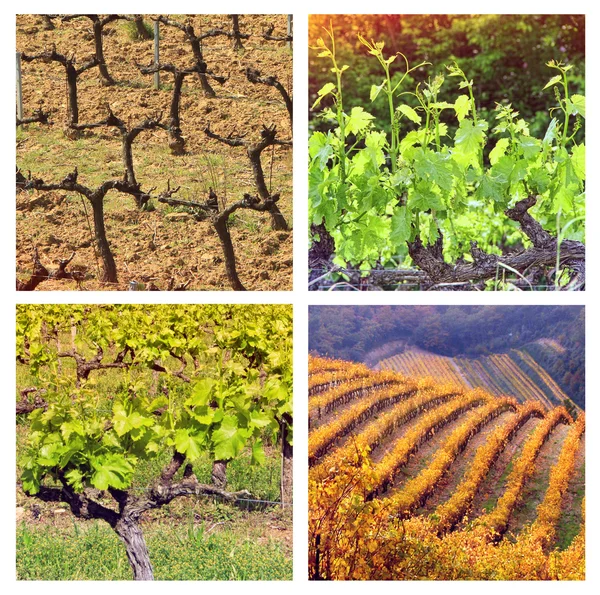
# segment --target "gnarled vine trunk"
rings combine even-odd
[[[253,147],[247,150],[259,196],[264,200],[270,198],[270,193],[265,181],[264,174],[260,158],[262,148]],[[280,231],[285,231],[289,230],[287,222],[276,204],[274,202],[269,212],[271,220],[271,226],[273,230]]]
[[[197,75],[200,81],[205,97],[212,98],[216,97],[216,93],[210,84],[206,75],[206,64],[203,58],[202,51],[200,43],[200,39],[195,36],[188,36],[196,62],[198,66]]]
[[[137,33],[140,39],[145,39],[147,40],[152,39],[152,36],[145,26],[143,18],[143,15],[139,14],[133,14],[133,21],[135,25]]]
[[[122,516],[113,528],[124,544],[126,549],[127,556],[134,575],[134,580],[154,580],[153,569],[150,561],[148,549],[138,520],[128,516]]]
[[[220,217],[214,217],[213,224],[219,237],[224,254],[226,271],[229,281],[233,289],[237,291],[245,291],[246,289],[240,280],[237,271],[235,259],[235,255],[231,238],[227,225],[227,218],[222,216]]]
[[[102,281],[106,282],[117,283],[117,271],[115,262],[106,236],[106,232],[104,222],[103,197],[98,200],[94,200],[90,201],[92,205],[95,231],[95,237],[103,264],[103,272]]]
[[[99,20],[93,21],[93,29],[95,48],[95,54],[98,60],[98,64],[99,70],[103,79],[103,85],[114,85],[115,81],[114,80],[108,71],[105,60],[103,48],[103,30],[105,23]]]
[[[68,91],[68,107],[67,126],[78,123],[79,119],[77,83],[78,74],[73,64],[70,61],[66,66],[66,71]]]

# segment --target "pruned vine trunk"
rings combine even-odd
[[[69,258],[60,260],[58,270],[50,271],[43,265],[39,257],[37,246],[34,248],[33,261],[33,270],[29,280],[16,280],[16,291],[34,291],[38,285],[44,281],[50,279],[57,279],[55,280],[65,279],[80,280],[81,276],[78,272],[69,272],[65,269],[71,262],[75,255],[74,251]]]
[[[186,74],[182,72],[176,72],[174,75],[174,85],[172,99],[170,109],[170,116],[168,126],[169,147],[173,155],[181,155],[185,153],[185,141],[181,133],[179,112],[180,108],[181,93],[183,82]]]
[[[280,141],[276,139],[277,130],[275,125],[269,126],[263,126],[261,133],[261,140],[254,144],[249,143],[240,137],[235,138],[231,136],[225,137],[212,132],[209,124],[204,130],[206,135],[223,143],[233,147],[245,147],[252,169],[259,197],[268,205],[268,210],[271,217],[271,225],[274,230],[282,231],[287,231],[289,228],[286,221],[276,203],[280,196],[277,192],[277,200],[273,200],[275,194],[271,195],[270,191],[267,187],[261,162],[261,154],[267,147],[277,145],[291,145],[291,141]]]
[[[73,64],[69,62],[66,67],[66,71],[68,90],[68,103],[67,126],[78,123],[78,118],[79,114],[78,107],[77,80],[78,74]]]
[[[145,26],[143,18],[143,15],[139,14],[135,14],[133,21],[136,27],[137,33],[140,39],[144,39],[148,40],[152,38],[152,36]]]
[[[93,22],[93,30],[95,46],[95,54],[98,60],[99,70],[103,79],[103,85],[114,85],[115,81],[109,73],[105,61],[103,49],[103,38],[102,40],[104,23],[99,20]]]
[[[137,185],[137,182],[133,163],[132,142],[128,137],[127,132],[123,133],[122,131],[123,138],[122,147],[122,156],[123,162],[125,169],[125,178],[127,182],[133,185]]]
[[[198,72],[197,69],[180,69],[171,64],[165,64],[155,63],[145,67],[138,65],[139,70],[143,74],[150,74],[162,71],[170,72],[174,78],[173,92],[171,100],[169,118],[166,128],[168,133],[169,145],[172,154],[177,155],[183,155],[185,152],[185,140],[182,135],[180,120],[180,109],[182,88],[185,77]]]
[[[153,571],[148,550],[139,521],[130,517],[122,516],[113,528],[125,546],[128,559],[133,572],[134,580],[154,580]]]
[[[65,135],[70,138],[75,138],[78,134],[71,126],[78,124],[79,114],[77,92],[77,78],[85,71],[98,65],[98,59],[95,55],[77,69],[75,65],[76,61],[75,56],[68,57],[59,53],[54,48],[35,55],[21,54],[21,59],[25,62],[30,62],[36,60],[41,60],[46,63],[54,62],[58,62],[65,68],[68,91],[68,98],[67,113]]]
[[[42,21],[44,30],[50,31],[55,30],[55,27],[52,21],[52,19],[50,15],[46,14],[42,14],[41,16],[40,14]]]
[[[233,50],[236,51],[243,51],[244,49],[241,39],[242,38],[239,26],[239,15],[235,14],[231,15],[232,21],[232,26],[234,39]]]
[[[290,119],[290,123],[293,128],[293,100],[287,91],[279,81],[276,76],[261,76],[260,71],[254,68],[248,67],[246,70],[246,76],[249,81],[254,84],[262,84],[273,87],[279,91],[286,106]]]
[[[206,97],[212,98],[216,97],[216,93],[210,84],[206,75],[206,64],[203,59],[202,52],[199,39],[195,37],[189,38],[191,43],[193,53],[198,65],[197,75],[200,81],[203,90]]]
[[[266,185],[260,157],[262,149],[250,148],[248,154],[256,184],[258,193],[261,199],[265,200],[270,197],[270,192]],[[289,229],[287,222],[280,210],[277,204],[273,203],[269,211],[272,229],[278,231],[288,231]]]
[[[207,70],[207,65],[203,58],[201,42],[205,36],[196,34],[191,24],[183,24],[169,19],[162,15],[155,19],[166,25],[174,27],[183,32],[189,42],[190,42],[195,61],[195,65],[194,69],[200,81],[205,96],[210,97],[216,97],[216,93],[211,86],[208,80],[207,74],[222,84],[227,79],[215,75]],[[207,36],[212,36],[214,33],[208,31]]]
[[[289,227],[285,218],[276,204],[273,204],[269,212],[271,220],[271,226],[273,230],[280,231],[289,231]]]
[[[262,201],[257,197],[245,193],[242,200],[228,206],[223,210],[219,212],[219,203],[217,195],[211,189],[208,200],[204,203],[170,198],[172,193],[158,197],[159,202],[176,206],[186,206],[199,209],[205,213],[212,213],[211,221],[220,238],[225,260],[226,273],[233,289],[245,291],[245,288],[238,277],[234,250],[228,226],[229,217],[240,208],[253,210],[259,212],[271,212],[274,204],[280,199],[280,194],[275,194]]]
[[[222,247],[224,253],[226,273],[233,289],[237,291],[245,291],[246,289],[240,280],[237,272],[234,249],[229,230],[227,226],[227,221],[228,217],[216,217],[213,221],[213,225],[219,237]]]
[[[106,235],[104,220],[103,196],[98,200],[91,200],[95,232],[95,237],[98,248],[103,264],[103,272],[102,281],[113,283],[117,283],[117,271],[115,262]]]

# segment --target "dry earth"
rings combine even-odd
[[[286,15],[240,15],[240,30],[252,36],[244,41],[245,51],[234,52],[230,38],[215,37],[204,40],[203,51],[209,70],[229,78],[223,85],[211,83],[218,96],[206,98],[196,77],[186,77],[181,102],[181,129],[186,141],[186,155],[171,156],[165,130],[143,131],[132,145],[137,179],[145,192],[156,186],[155,195],[170,187],[182,187],[175,197],[204,202],[210,186],[215,189],[222,203],[240,200],[244,192],[256,194],[252,170],[244,148],[232,148],[205,136],[203,129],[209,124],[218,135],[244,135],[252,143],[259,139],[262,125],[276,125],[279,140],[291,140],[291,125],[283,100],[276,89],[247,81],[245,74],[246,67],[257,68],[263,76],[274,75],[292,93],[292,53],[284,42],[264,40],[261,34],[273,23],[275,35],[286,35]],[[91,223],[91,210],[85,199],[73,192],[30,192],[17,194],[17,276],[23,280],[31,274],[33,249],[37,245],[42,263],[50,269],[75,252],[70,269],[81,271],[85,278],[79,289],[89,290],[127,289],[130,281],[156,285],[160,290],[188,283],[188,290],[229,289],[221,246],[212,225],[207,221],[197,222],[191,214],[153,201],[156,211],[138,211],[131,197],[110,191],[105,200],[107,236],[117,264],[119,282],[114,286],[101,282]],[[116,128],[102,127],[71,141],[62,134],[67,107],[65,71],[61,64],[36,61],[22,64],[24,111],[26,118],[39,108],[52,111],[52,125],[28,124],[17,131],[17,166],[48,183],[58,183],[77,165],[80,183],[95,188],[105,181],[123,177],[120,136]],[[152,76],[141,74],[135,64],[150,64],[153,54],[153,42],[132,40],[126,22],[117,20],[105,28],[104,49],[107,68],[118,84],[104,87],[97,67],[84,72],[79,79],[80,123],[96,122],[106,118],[108,105],[129,127],[161,112],[166,121],[172,96],[172,75],[161,72],[161,90],[152,89]],[[245,210],[236,212],[230,225],[241,282],[253,290],[291,290],[292,277],[292,233],[271,230],[269,216]],[[17,50],[32,55],[56,45],[56,52],[75,56],[80,65],[94,53],[90,19],[82,18],[63,23],[57,18],[55,31],[46,31],[37,15],[17,16]],[[292,217],[292,148],[279,146],[262,154],[267,185],[282,196],[279,206],[290,226]],[[182,31],[161,24],[161,61],[184,69],[192,64],[192,50]],[[197,34],[215,28],[231,31],[231,21],[227,15],[168,15],[181,23],[190,18]],[[46,281],[39,289],[78,289],[75,281]]]

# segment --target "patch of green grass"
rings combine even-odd
[[[245,216],[238,215],[237,213],[233,213],[233,214],[229,216],[228,223],[229,226],[247,230],[251,233],[257,233],[260,231],[261,227],[258,222],[253,218],[248,218]]]
[[[137,29],[136,24],[132,21],[125,21],[121,23],[121,28],[128,38],[133,41],[145,41],[140,35]],[[154,39],[154,28],[152,24],[148,22],[144,21],[144,28],[147,32],[150,38],[150,39]]]
[[[151,84],[144,80],[128,80],[124,81],[116,81],[116,87],[131,88],[137,89],[146,88],[150,88]]]
[[[563,550],[567,549],[573,540],[579,533],[581,529],[581,517],[577,518],[569,515],[566,519],[564,514],[560,523],[560,529],[558,533],[558,538],[556,544],[559,550]]]
[[[225,164],[225,160],[224,156],[220,154],[208,153],[203,153],[201,160],[207,168],[222,168]]]
[[[47,128],[40,128],[35,135],[35,144],[30,143],[19,152],[18,157],[19,167],[24,171],[31,171],[34,176],[40,177],[49,183],[58,182],[73,170],[74,165],[78,166],[79,180],[82,184],[95,187],[108,179],[121,176],[122,168],[120,154],[120,140],[116,138],[105,139],[99,140],[97,135],[86,135],[76,140],[69,140],[65,138],[60,128],[56,126]],[[113,169],[119,173],[114,177],[110,173]],[[86,155],[86,159],[82,160],[82,155]],[[60,153],[60,159],[56,156]]]
[[[236,529],[213,532],[203,524],[196,526],[190,523],[166,527],[145,526],[144,531],[156,580],[292,580],[292,561],[279,544],[271,540],[263,540],[257,529],[240,533]],[[22,523],[17,529],[17,577],[21,580],[131,580],[131,572],[123,546],[114,532],[105,523],[74,523],[72,527],[46,526],[34,529]]]
[[[486,514],[491,512],[494,508],[498,499],[495,497],[493,497],[486,500],[483,505],[483,510],[484,510]]]
[[[513,459],[511,459],[507,465],[499,480],[497,481],[496,486],[504,486],[505,482],[513,467]],[[495,506],[499,497],[493,496],[484,501],[483,508],[486,514],[487,513],[491,512]]]
[[[17,579],[34,580],[79,580],[96,578],[97,580],[118,579],[126,580],[131,576],[124,550],[117,537],[108,526],[104,528],[96,522],[84,531],[78,528],[62,529],[51,527],[45,527],[41,529],[33,529],[22,523],[17,530]]]
[[[516,461],[517,454],[515,454],[511,460],[508,463],[498,482],[499,485],[504,485],[509,475],[512,471],[514,464],[515,459]]]

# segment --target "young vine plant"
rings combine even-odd
[[[507,103],[497,103],[495,127],[477,115],[476,85],[456,63],[447,66],[447,77],[458,83],[451,100],[446,100],[446,77],[438,75],[410,91],[403,88],[409,74],[428,65],[425,61],[413,67],[401,52],[386,57],[383,42],[371,42],[359,35],[360,42],[382,67],[382,83],[371,85],[370,102],[385,101],[389,108],[389,130],[378,129],[375,118],[363,107],[353,107],[348,114],[344,109],[343,74],[348,67],[338,65],[333,28],[328,30],[329,44],[319,37],[315,47],[319,57],[329,61],[336,80],[320,88],[313,110],[325,100],[329,105],[317,116],[328,130],[312,132],[309,142],[309,223],[311,227],[311,245],[320,242],[327,233],[334,248],[332,263],[341,271],[358,268],[365,277],[375,268],[393,269],[411,265],[424,268],[416,249],[429,250],[443,264],[473,263],[481,253],[472,242],[476,242],[487,254],[503,255],[502,247],[537,245],[535,235],[527,231],[521,217],[507,217],[505,212],[525,200],[539,230],[559,239],[554,255],[560,260],[561,242],[567,240],[584,241],[585,144],[576,141],[585,113],[585,96],[569,93],[569,74],[572,66],[553,61],[546,65],[557,73],[544,87],[555,96],[556,106],[550,110],[551,119],[543,138],[532,137],[527,122]],[[404,62],[400,75],[390,72],[394,62]],[[452,138],[449,132],[449,124],[457,129]],[[567,284],[566,275],[559,283]],[[405,100],[411,97],[412,108]]]

